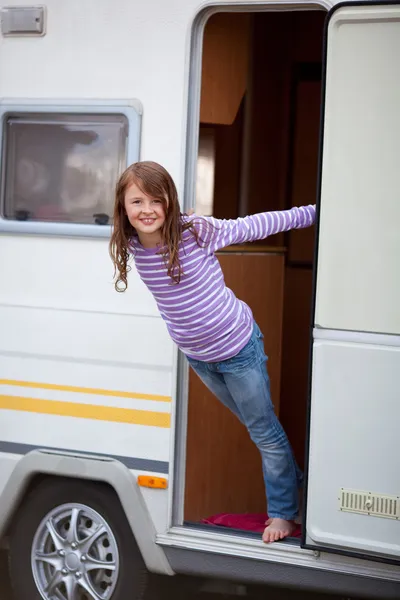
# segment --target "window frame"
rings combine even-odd
[[[50,100],[16,100],[8,99],[0,101],[0,138],[1,142],[0,165],[1,184],[0,205],[3,210],[4,205],[5,171],[3,163],[6,122],[8,117],[19,113],[51,115],[71,114],[92,116],[109,114],[125,116],[128,123],[128,130],[126,152],[126,165],[139,161],[141,129],[142,106],[138,100],[74,100],[70,99]],[[110,238],[112,225],[32,221],[19,221],[5,218],[0,214],[0,233],[32,235],[101,238]]]

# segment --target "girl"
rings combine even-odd
[[[188,359],[189,363],[205,384],[244,424],[261,454],[268,504],[269,519],[263,534],[263,542],[273,542],[291,535],[295,527],[294,521],[298,516],[298,490],[302,482],[302,475],[295,461],[288,439],[273,410],[262,333],[254,321],[250,307],[240,300],[225,286],[223,274],[214,252],[226,246],[262,239],[279,232],[311,226],[315,219],[315,206],[310,206],[283,211],[263,213],[233,220],[218,220],[214,218],[183,215],[180,211],[176,188],[170,175],[163,167],[153,162],[139,162],[130,166],[122,175],[117,183],[114,216],[114,228],[110,243],[110,252],[115,268],[115,285],[117,292],[127,289],[128,260],[132,253],[139,275],[154,297],[171,337]]]

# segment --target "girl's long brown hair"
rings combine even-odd
[[[190,230],[200,245],[199,234],[192,219],[188,221],[183,220],[179,204],[177,190],[172,178],[165,168],[157,163],[149,161],[141,161],[133,164],[126,169],[117,182],[115,197],[113,231],[110,242],[109,249],[114,266],[114,282],[116,291],[123,292],[128,288],[127,275],[131,268],[128,263],[130,256],[130,241],[135,231],[128,219],[125,208],[125,194],[128,187],[134,182],[141,191],[151,197],[162,201],[166,218],[161,230],[161,252],[164,258],[168,274],[174,283],[179,283],[182,275],[182,269],[179,258],[179,244],[182,239],[182,233],[186,230]]]

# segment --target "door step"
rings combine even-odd
[[[385,565],[375,562],[301,548],[298,544],[286,542],[276,542],[272,544],[264,544],[260,538],[256,539],[243,533],[222,532],[213,527],[174,526],[165,533],[156,535],[156,543],[161,546],[228,556],[232,556],[260,561],[291,565],[353,575],[372,577],[395,581],[400,581],[400,571],[396,565]]]

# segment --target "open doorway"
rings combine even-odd
[[[196,213],[223,218],[233,218],[270,210],[279,210],[315,202],[317,184],[323,28],[326,13],[322,9],[291,12],[266,12],[262,13],[224,12],[212,15],[204,28],[198,166],[196,186]],[[239,298],[248,303],[264,335],[273,402],[277,413],[288,435],[300,467],[304,469],[308,387],[308,375],[314,236],[313,228],[273,236],[263,241],[227,248],[218,254],[227,284]],[[266,508],[260,456],[244,428],[228,410],[219,403],[191,370],[189,377],[189,392],[184,516],[185,523],[196,523],[218,513],[264,513]]]

